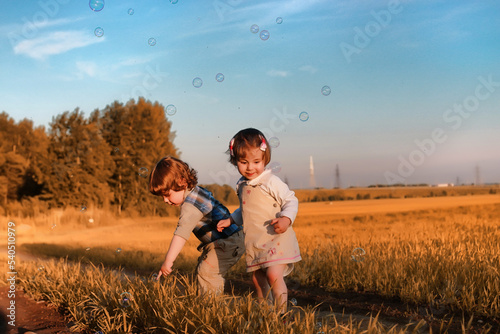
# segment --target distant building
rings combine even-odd
[[[441,183],[436,185],[438,187],[452,187],[455,185],[452,183]]]

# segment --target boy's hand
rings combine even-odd
[[[230,226],[231,225],[231,221],[229,217],[228,219],[220,220],[217,225],[217,230],[218,232],[222,232],[224,228],[226,228]]]
[[[291,224],[291,222],[290,218],[286,217],[282,217],[274,219],[273,219],[270,224],[274,227],[274,231],[279,234],[281,234],[285,232]]]
[[[164,276],[168,276],[172,271],[172,269],[173,263],[165,261],[162,265],[160,270],[158,274],[157,280],[159,280],[162,275]]]

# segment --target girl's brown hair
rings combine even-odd
[[[197,173],[195,169],[190,168],[188,164],[176,158],[169,156],[163,158],[158,162],[150,173],[149,184],[149,191],[153,194],[159,196],[167,195],[170,190],[177,191],[187,189],[192,189],[197,183]]]
[[[239,158],[244,157],[247,150],[254,148],[260,148],[263,152],[263,157],[265,165],[269,163],[271,159],[271,149],[269,144],[267,140],[262,132],[256,129],[252,128],[248,128],[240,131],[231,139],[228,151],[230,155],[229,162],[237,167],[237,162]]]

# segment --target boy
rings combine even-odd
[[[221,232],[217,232],[217,224],[220,220],[230,218],[230,211],[214,198],[209,191],[197,185],[197,172],[182,161],[176,158],[168,156],[161,159],[151,171],[149,182],[149,189],[152,194],[163,197],[164,202],[171,205],[180,206],[180,215],[178,223],[164,261],[158,274],[158,280],[163,275],[169,275],[172,271],[172,265],[192,232],[202,243],[197,247],[202,253],[199,258],[196,272],[199,287],[202,293],[210,293],[221,294],[224,289],[224,278],[228,271],[239,259],[245,251],[242,227],[232,223],[229,228],[225,229]]]

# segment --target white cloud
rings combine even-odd
[[[79,78],[83,78],[85,75],[91,77],[95,77],[97,68],[96,63],[92,62],[82,61],[77,61],[76,64],[77,68],[79,72],[77,74]]]
[[[35,59],[43,59],[49,56],[64,53],[73,49],[83,47],[104,41],[104,37],[99,37],[91,36],[85,31],[58,31],[50,33],[44,34],[36,38],[23,40],[13,47],[15,54],[23,54]]]
[[[271,70],[267,72],[267,76],[268,75],[272,77],[286,77],[290,75],[290,73],[286,71],[275,70]]]

